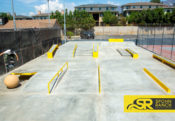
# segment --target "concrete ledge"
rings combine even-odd
[[[112,42],[124,42],[124,39],[120,38],[111,38],[107,41]]]
[[[144,69],[143,68],[144,72],[148,74],[154,81],[168,93],[171,93],[171,90],[157,78],[150,72],[145,68]]]
[[[133,58],[136,59],[139,57],[138,53],[137,53],[132,50],[127,48],[126,50],[125,48],[126,51],[130,53]]]
[[[56,44],[52,45],[52,46],[47,53],[47,57],[50,59],[54,57],[53,56],[55,52],[58,48],[58,46],[59,45]]]
[[[175,68],[175,62],[171,60],[170,60],[167,58],[154,54],[153,53],[153,58],[154,58],[162,62],[163,63],[164,63],[170,66],[171,67]]]
[[[31,76],[36,74],[38,72],[26,73],[28,72],[24,73],[12,73],[10,74],[14,75],[27,76]]]
[[[98,44],[96,49],[95,47],[94,49],[94,44],[93,47],[93,58],[98,58],[99,48]]]

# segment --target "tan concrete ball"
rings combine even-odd
[[[9,75],[4,79],[4,83],[7,87],[8,88],[16,88],[19,84],[19,80],[18,76],[14,75]]]

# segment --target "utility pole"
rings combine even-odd
[[[49,4],[49,0],[47,0],[48,2],[48,15],[49,23],[49,27],[51,26],[50,23],[51,25],[50,17],[50,13]]]
[[[64,3],[64,34],[65,44],[66,42],[66,15],[65,4],[65,0]]]
[[[11,0],[11,4],[13,17],[14,30],[15,32],[16,30],[16,25],[15,16],[14,7],[13,0]]]

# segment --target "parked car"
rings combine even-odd
[[[94,31],[90,30],[84,30],[80,32],[80,35],[81,39],[94,39],[95,37]]]

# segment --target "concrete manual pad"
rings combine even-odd
[[[131,56],[126,50],[122,49],[117,49],[117,50],[120,54],[122,56]]]
[[[166,121],[171,121],[175,119],[175,113],[124,113],[124,95],[168,95],[158,84],[143,71],[143,67],[149,70],[167,86],[171,89],[172,93],[170,95],[175,95],[175,70],[152,58],[152,53],[137,46],[132,42],[114,43],[110,43],[106,41],[97,41],[72,41],[60,46],[53,59],[48,59],[46,54],[43,55],[27,63],[11,72],[9,73],[22,71],[29,72],[38,72],[24,83],[21,87],[9,90],[5,87],[3,82],[5,75],[0,76],[0,121]],[[68,63],[68,69],[57,81],[50,95],[48,93],[48,83],[52,78],[67,61]],[[135,51],[139,54],[139,59],[134,59],[129,57],[121,56],[116,50],[124,49],[129,48]],[[95,47],[99,44],[99,56],[96,60],[92,56],[93,44]],[[99,94],[98,66],[100,66],[101,90],[101,94]],[[74,59],[72,56],[75,45],[77,43],[77,49]]]

